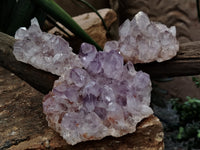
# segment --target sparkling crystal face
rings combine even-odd
[[[79,57],[83,64],[83,68],[73,68],[58,80],[56,82],[52,91],[44,98],[43,103],[44,113],[46,114],[49,125],[62,135],[68,143],[73,145],[81,141],[94,140],[100,139],[106,136],[112,135],[113,136],[118,137],[135,131],[137,123],[141,121],[143,118],[147,117],[153,113],[151,108],[149,106],[150,102],[151,82],[148,74],[141,72],[136,72],[132,63],[130,62],[123,66],[123,58],[117,51],[113,50],[109,52],[97,52],[95,47],[84,42],[81,46]]]
[[[104,51],[108,51],[115,50],[119,51],[126,61],[131,61],[134,63],[146,63],[154,61],[162,62],[163,61],[168,60],[175,56],[177,52],[179,49],[179,44],[176,38],[176,28],[173,26],[169,28],[168,28],[163,24],[155,22],[149,20],[148,16],[143,12],[138,12],[135,16],[131,21],[128,19],[120,26],[119,30],[119,34],[120,38],[119,41],[110,41],[105,44]]]

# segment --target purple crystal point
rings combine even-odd
[[[88,112],[90,112],[94,111],[95,107],[95,104],[97,100],[97,97],[91,94],[89,94],[84,97],[83,98],[83,104],[85,108],[86,108]]]
[[[121,73],[122,75],[123,67],[123,58],[118,52],[113,50],[113,51],[108,52],[107,55],[106,54],[103,62],[102,65],[103,71],[104,69],[104,73],[108,78],[119,79],[120,79]]]
[[[142,72],[136,72],[132,63],[130,62],[123,66],[123,58],[117,51],[113,50],[109,52],[97,52],[93,45],[84,43],[81,47],[81,51],[79,55],[80,59],[86,64],[81,68],[75,67],[66,72],[55,82],[53,90],[45,97],[43,102],[44,112],[46,114],[49,126],[55,129],[68,143],[73,145],[82,141],[102,139],[103,137],[111,135],[117,137],[136,131],[136,126],[143,118],[147,117],[153,113],[149,105],[150,101],[151,83],[148,75]]]
[[[15,34],[15,39],[17,39],[17,40],[25,38],[27,35],[28,37],[27,30],[25,27],[22,27],[18,29]]]
[[[107,114],[107,112],[105,108],[101,107],[97,107],[99,106],[95,107],[94,111],[98,116],[100,119],[104,120],[106,118]]]
[[[100,61],[99,60],[95,60],[95,61],[90,62],[87,69],[88,71],[89,72],[93,74],[97,74],[101,72],[102,70],[102,65]]]
[[[79,54],[79,56],[82,61],[82,64],[83,62],[85,68],[87,68],[87,67],[92,60],[93,62],[93,60],[95,57],[97,53],[97,51],[95,47],[96,46],[91,45],[87,43],[82,43],[81,46]]]
[[[119,28],[119,34],[120,38],[122,38],[128,36],[130,31],[131,25],[130,21],[128,18]]]
[[[72,81],[73,81],[76,86],[81,87],[86,83],[87,77],[88,76],[86,71],[84,69],[78,68],[73,68],[70,73],[70,77]]]
[[[118,50],[119,46],[119,43],[116,41],[110,41],[106,42],[104,47],[104,51],[108,52],[112,50]]]
[[[144,12],[141,11],[137,13],[134,18],[136,20],[134,21],[133,19],[132,23],[134,24],[135,22],[136,24],[139,28],[141,31],[146,31],[147,26],[150,24],[150,21],[148,17]]]

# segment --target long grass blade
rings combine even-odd
[[[47,20],[55,26],[64,33],[70,38],[72,36],[70,34],[57,24],[55,20],[49,16],[47,16]]]

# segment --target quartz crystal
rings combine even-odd
[[[54,74],[61,75],[64,71],[76,66],[81,66],[80,60],[77,55],[76,55],[72,52],[72,48],[69,45],[69,43],[60,37],[55,35],[43,32],[41,30],[39,26],[38,22],[36,18],[31,19],[31,26],[27,29],[23,27],[20,28],[16,31],[15,38],[17,40],[14,45],[14,48],[13,53],[18,61],[22,61],[22,62],[30,64],[36,68],[44,70],[50,72]]]
[[[128,19],[120,26],[119,31],[119,35],[120,39],[117,41],[110,41],[105,44],[104,50],[107,51],[115,50],[119,51],[126,61],[131,61],[134,63],[146,63],[154,61],[162,62],[163,61],[168,60],[175,56],[177,52],[179,49],[179,44],[176,38],[176,30],[175,26],[173,26],[169,28],[165,25],[157,22],[150,21],[148,17],[144,12],[140,11],[135,16],[131,21]]]
[[[151,82],[148,74],[141,71],[136,72],[131,61],[123,65],[123,58],[117,51],[113,50],[106,52],[97,52],[95,47],[86,43],[82,43],[80,50],[79,57],[84,67],[74,67],[68,71],[65,71],[57,81],[55,81],[52,91],[43,98],[43,109],[47,119],[49,126],[56,130],[68,143],[73,145],[81,141],[96,140],[104,138],[106,136],[110,136],[118,137],[135,131],[137,123],[143,119],[151,115],[153,112],[149,106],[150,102]]]

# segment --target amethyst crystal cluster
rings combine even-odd
[[[28,30],[26,28],[22,27],[18,29],[15,35],[15,39],[17,39],[17,40],[14,45],[14,50],[13,52],[17,60],[30,64],[36,68],[44,70],[50,72],[54,74],[60,75],[66,70],[72,67],[81,65],[78,56],[73,53],[72,49],[69,45],[69,43],[60,37],[55,35],[43,32],[41,30],[39,26],[38,22],[36,18],[35,18],[31,20],[31,25]]]
[[[150,22],[147,16],[143,12],[139,12],[132,21],[127,20],[120,28],[120,41],[115,41],[107,42],[103,52],[97,52],[96,48],[90,44],[84,43],[81,46],[79,55],[74,54],[68,43],[63,39],[57,36],[42,32],[38,24],[36,19],[32,19],[30,29],[21,28],[17,31],[15,37],[17,40],[14,46],[14,54],[17,60],[30,64],[37,68],[45,70],[61,76],[54,84],[52,91],[43,98],[43,109],[50,127],[56,130],[68,143],[73,145],[82,141],[101,139],[110,135],[118,137],[135,131],[137,123],[154,113],[149,106],[150,102],[151,82],[148,74],[141,72],[143,71],[136,72],[132,63],[143,62],[148,62],[156,60],[161,61],[168,59],[175,55],[178,48],[178,43],[175,38],[176,31],[174,27],[168,28],[164,25],[158,23]],[[124,60],[122,54],[128,61],[124,66]]]
[[[179,44],[177,40],[176,39],[176,28],[173,26],[169,28],[168,29],[166,25],[160,23],[154,22],[149,20],[148,16],[143,12],[138,12],[135,16],[131,21],[128,19],[120,26],[119,30],[119,34],[120,38],[119,41],[113,41],[107,42],[104,48],[105,51],[109,51],[114,49],[120,52],[123,56],[126,61],[131,61],[135,64],[136,63],[146,63],[154,61],[162,62],[163,61],[170,59],[175,56],[177,52],[179,49]]]
[[[61,136],[69,143],[73,145],[81,141],[101,139],[106,136],[111,135],[117,137],[121,136],[125,134],[134,132],[136,130],[136,126],[143,118],[147,117],[153,113],[151,108],[149,106],[150,101],[151,83],[149,77],[149,75],[140,71],[136,72],[132,63],[130,62],[123,66],[123,58],[117,51],[103,52],[97,52],[94,46],[86,43],[82,43],[79,57],[84,65],[83,68],[76,67],[67,72],[56,81],[53,89],[44,99],[43,103],[44,113],[46,114],[49,125],[62,135]]]

